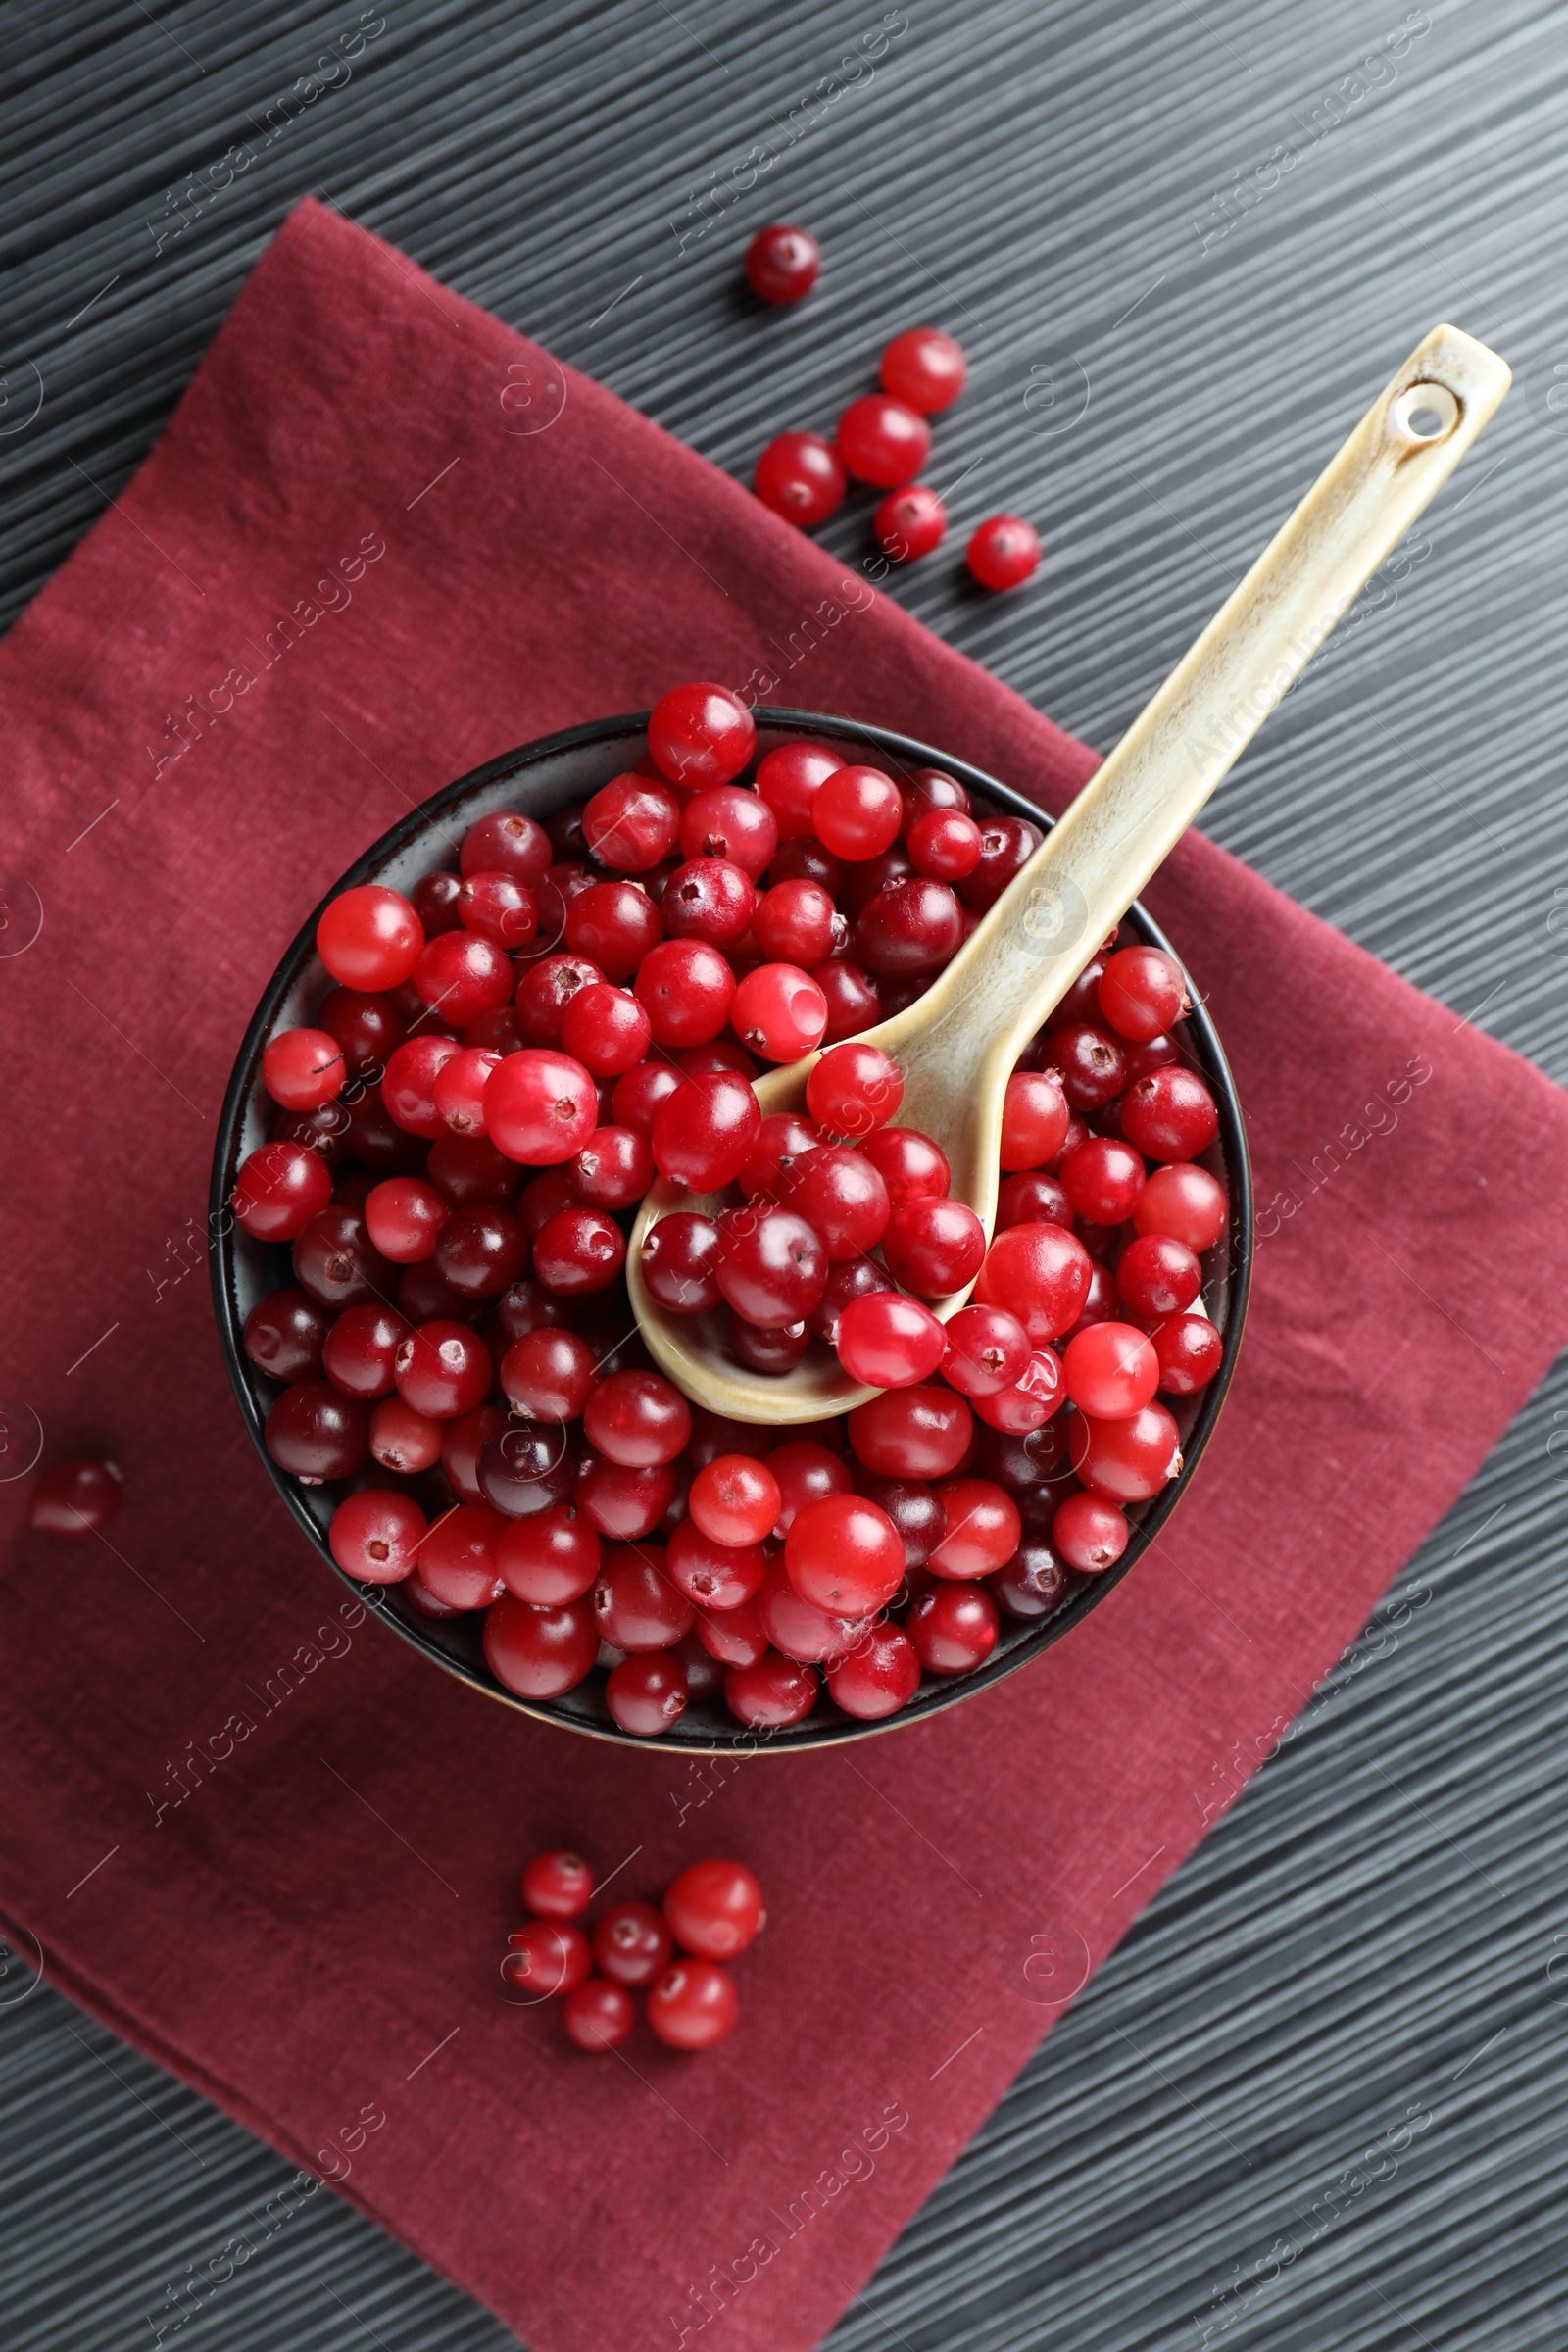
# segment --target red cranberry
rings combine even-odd
[[[1073,1207],[1059,1179],[1039,1168],[1006,1177],[1000,1187],[993,1232],[1000,1234],[1014,1225],[1029,1223],[1050,1223],[1071,1228]]]
[[[564,1054],[532,1048],[505,1058],[494,1072],[486,1090],[485,1116],[489,1137],[506,1156],[528,1164],[550,1166],[572,1158],[598,1124],[598,1102],[592,1078],[582,1065]]]
[[[665,1100],[653,1122],[652,1151],[661,1174],[697,1192],[713,1191],[733,1181],[748,1161],[756,1143],[762,1119],[757,1097],[750,1085],[734,1073],[716,1072],[691,1078]]]
[[[496,1544],[496,1567],[508,1591],[520,1599],[539,1606],[559,1606],[582,1598],[596,1582],[603,1554],[599,1533],[568,1505],[559,1505],[508,1523]]]
[[[765,1465],[780,1490],[780,1503],[774,1531],[777,1536],[786,1538],[799,1512],[815,1501],[851,1491],[851,1474],[843,1460],[817,1440],[800,1437],[772,1449],[765,1457]]]
[[[822,1238],[830,1261],[864,1255],[880,1242],[889,1220],[890,1205],[886,1184],[869,1153],[847,1147],[824,1146],[804,1155],[792,1170],[781,1196],[786,1205],[807,1220]]]
[[[406,1024],[385,994],[362,993],[338,986],[327,993],[318,1009],[318,1026],[337,1040],[350,1076],[379,1076],[386,1059],[406,1035]]]
[[[718,860],[738,866],[753,885],[768,866],[778,844],[778,826],[769,804],[755,791],[731,786],[714,786],[695,793],[683,811],[680,838],[682,857],[691,861]]]
[[[825,1668],[829,1695],[844,1712],[859,1720],[881,1720],[901,1710],[914,1695],[920,1682],[920,1660],[906,1633],[897,1626],[882,1620],[869,1629],[854,1650]]]
[[[646,1053],[652,1040],[652,1026],[646,1009],[631,993],[599,980],[575,991],[562,1014],[562,1043],[566,1053],[597,1076],[617,1076],[630,1071]]]
[[[968,1305],[951,1318],[945,1328],[946,1349],[941,1368],[949,1383],[970,1397],[993,1395],[1017,1385],[1031,1354],[1029,1338],[1022,1324],[1009,1311],[996,1306]]]
[[[959,903],[946,883],[913,875],[884,884],[861,912],[855,927],[856,952],[863,964],[878,974],[905,976],[929,974],[946,966],[963,940],[963,916]]]
[[[634,974],[644,955],[662,937],[665,925],[645,890],[630,882],[598,882],[574,897],[565,913],[565,943],[571,955],[591,960],[609,981],[619,982]]]
[[[604,981],[604,975],[598,966],[585,956],[561,954],[548,955],[524,972],[517,988],[516,1010],[524,1038],[531,1047],[560,1049],[564,1044],[565,1012],[578,994]]]
[[[395,1264],[420,1263],[431,1259],[437,1233],[451,1212],[448,1203],[433,1186],[417,1178],[390,1178],[372,1187],[367,1198],[363,1211],[369,1240],[382,1255]]]
[[[634,1990],[651,1984],[669,1965],[674,1945],[668,1927],[659,1912],[643,1901],[620,1899],[605,1912],[593,1931],[593,1957],[606,1978],[618,1985]]]
[[[844,959],[829,959],[812,967],[811,976],[822,990],[829,1010],[822,1043],[829,1045],[853,1036],[875,1024],[882,1017],[880,996],[876,981],[858,966]]]
[[[584,1431],[591,1445],[611,1461],[624,1466],[643,1467],[672,1462],[685,1446],[691,1431],[691,1411],[686,1400],[667,1379],[653,1371],[629,1370],[613,1372],[595,1388],[584,1409]]]
[[[312,1485],[351,1476],[365,1465],[368,1452],[368,1404],[343,1395],[324,1381],[306,1380],[287,1388],[269,1412],[264,1432],[268,1452],[280,1467]]]
[[[414,984],[424,1004],[457,1029],[463,1028],[490,1009],[506,1004],[513,996],[514,972],[505,951],[492,941],[466,929],[438,935],[426,944],[415,968]]]
[[[666,940],[651,951],[644,958],[634,981],[635,994],[649,1015],[655,1040],[661,1045],[677,1047],[702,1044],[716,1036],[728,1019],[736,982],[727,960],[713,948],[699,940]]]
[[[419,1548],[418,1570],[427,1589],[449,1606],[464,1610],[486,1607],[499,1596],[503,1589],[497,1566],[497,1544],[506,1522],[486,1503],[464,1504],[448,1511],[434,1522]]]
[[[710,1311],[719,1303],[720,1294],[716,1273],[720,1229],[711,1219],[689,1212],[676,1212],[655,1222],[643,1241],[640,1263],[643,1280],[656,1302],[674,1314],[696,1314]]]
[[[1054,1068],[1042,1072],[1016,1071],[1008,1078],[1004,1095],[1000,1155],[1000,1165],[1006,1171],[1033,1169],[1052,1159],[1066,1140],[1070,1112],[1060,1073]]]
[[[963,389],[967,366],[960,345],[951,336],[930,326],[907,329],[892,339],[883,352],[878,369],[886,391],[924,416],[947,409]]]
[[[920,815],[907,829],[908,854],[917,873],[948,883],[958,882],[974,871],[981,860],[981,829],[970,816],[956,809],[931,809]]]
[[[1164,1162],[1192,1162],[1213,1141],[1218,1129],[1218,1112],[1208,1086],[1196,1072],[1172,1064],[1146,1075],[1127,1088],[1121,1103],[1121,1125],[1128,1142],[1147,1156]]]
[[[547,1289],[559,1296],[571,1298],[604,1290],[615,1281],[625,1260],[625,1240],[618,1226],[599,1209],[571,1206],[551,1217],[535,1240],[533,1250],[534,1273]]]
[[[1054,1613],[1067,1596],[1071,1580],[1065,1567],[1047,1544],[1032,1540],[1022,1544],[1010,1561],[985,1579],[985,1588],[1003,1610],[1014,1618],[1033,1622]]]
[[[981,856],[978,865],[960,882],[959,893],[966,905],[980,914],[989,909],[1028,860],[1044,837],[1042,829],[1027,818],[988,817],[981,826]]]
[[[667,1549],[666,1572],[671,1583],[696,1605],[706,1610],[728,1611],[752,1599],[761,1584],[766,1564],[760,1543],[733,1545],[714,1542],[689,1519],[674,1530]]]
[[[371,1245],[362,1212],[335,1205],[317,1212],[296,1235],[292,1247],[292,1263],[297,1282],[313,1298],[335,1309],[386,1298],[396,1281],[396,1271]]]
[[[770,439],[759,458],[754,476],[755,491],[762,504],[789,523],[805,529],[826,520],[841,505],[848,485],[844,464],[833,444],[817,434],[789,430]]]
[[[743,1454],[720,1455],[703,1466],[693,1481],[689,1500],[692,1523],[714,1544],[729,1546],[759,1545],[776,1524],[783,1499],[776,1478],[766,1465]]]
[[[714,1264],[718,1290],[735,1312],[753,1323],[766,1327],[791,1324],[810,1314],[820,1298],[827,1273],[827,1253],[817,1233],[804,1217],[787,1208],[751,1206],[726,1212],[719,1220],[720,1241]]]
[[[758,946],[767,958],[808,970],[828,957],[835,945],[837,926],[833,901],[818,883],[801,880],[780,882],[757,900],[751,927]]]
[[[918,412],[887,394],[867,394],[856,400],[841,414],[836,430],[837,447],[849,472],[858,479],[883,488],[896,488],[913,480],[925,465],[931,442],[930,427]]]
[[[903,801],[896,783],[879,769],[862,765],[847,765],[836,768],[819,786],[812,804],[812,827],[822,844],[837,857],[853,861],[874,859],[897,841],[903,818]]]
[[[982,522],[971,536],[964,555],[970,571],[982,585],[995,591],[1014,588],[1032,575],[1040,563],[1041,549],[1037,532],[1025,519],[1001,514]]]
[[[810,1664],[794,1661],[771,1649],[754,1664],[733,1665],[724,1680],[724,1697],[729,1710],[741,1723],[756,1729],[783,1729],[799,1721],[810,1712],[818,1692],[817,1678]]]
[[[245,1321],[242,1343],[248,1359],[267,1377],[284,1384],[320,1377],[323,1344],[332,1323],[330,1311],[298,1288],[288,1287],[266,1296],[253,1306]]]
[[[614,1088],[612,1100],[612,1115],[614,1122],[651,1138],[656,1117],[663,1102],[685,1083],[685,1074],[667,1062],[649,1060],[627,1069]]]
[[[119,1508],[121,1474],[111,1463],[79,1456],[56,1463],[37,1477],[29,1496],[28,1523],[33,1529],[55,1535],[80,1537],[103,1532]],[[278,1458],[270,1443],[271,1417],[269,1421],[269,1446]]]
[[[1130,1041],[1152,1042],[1170,1029],[1188,1004],[1184,975],[1172,958],[1153,947],[1134,946],[1117,951],[1105,963],[1098,987],[1098,1011],[1108,1026]]]
[[[425,1514],[411,1495],[384,1489],[367,1489],[346,1498],[334,1511],[327,1537],[334,1561],[344,1573],[370,1584],[387,1585],[400,1582],[412,1572],[426,1529]]]
[[[1219,1369],[1223,1356],[1223,1342],[1217,1329],[1201,1314],[1178,1314],[1159,1324],[1152,1337],[1159,1367],[1158,1389],[1172,1395],[1193,1395],[1209,1384]]]
[[[481,872],[505,871],[530,888],[540,880],[551,863],[551,838],[540,824],[522,812],[502,810],[476,820],[465,834],[459,857],[464,876]]]
[[[768,1654],[769,1644],[754,1600],[711,1615],[699,1609],[696,1637],[705,1652],[721,1668],[759,1665]],[[724,1679],[721,1671],[719,1678],[720,1689]]]
[[[1156,1320],[1183,1314],[1198,1297],[1201,1287],[1201,1269],[1196,1253],[1172,1236],[1151,1235],[1136,1238],[1119,1255],[1115,1279],[1120,1297],[1135,1314]]]
[[[873,532],[884,552],[896,562],[912,561],[935,550],[945,534],[947,519],[945,507],[938,493],[926,485],[914,484],[892,490],[878,505],[873,517]]]
[[[592,1349],[577,1334],[543,1326],[511,1344],[502,1359],[499,1377],[503,1392],[518,1411],[533,1419],[568,1421],[581,1413],[595,1383],[596,1365]]]
[[[610,1715],[621,1730],[641,1738],[657,1738],[670,1730],[687,1708],[689,1693],[685,1667],[677,1657],[667,1651],[657,1654],[624,1657],[610,1671],[604,1695]]]
[[[972,1672],[990,1656],[1000,1636],[1000,1622],[996,1603],[989,1592],[977,1585],[946,1583],[937,1585],[915,1599],[906,1620],[906,1630],[921,1666],[930,1673],[951,1676]]]
[[[341,894],[329,904],[318,920],[316,937],[317,952],[332,978],[351,990],[377,991],[395,987],[410,977],[424,944],[423,930],[411,903],[395,891],[378,885],[362,885]]]
[[[663,1649],[681,1638],[695,1622],[691,1603],[666,1575],[663,1548],[625,1544],[606,1552],[590,1599],[599,1635],[615,1648],[630,1654]]]
[[[494,1372],[487,1348],[474,1332],[458,1323],[438,1320],[424,1323],[401,1343],[395,1360],[396,1388],[406,1403],[430,1418],[451,1419],[483,1403]]]
[[[592,2053],[612,2049],[629,2036],[635,2022],[635,2006],[625,1989],[601,1978],[589,1978],[570,1992],[564,2003],[564,2022],[568,2039],[577,2047]]]
[[[485,1614],[482,1639],[486,1662],[499,1683],[520,1697],[537,1700],[559,1697],[577,1686],[592,1668],[598,1652],[598,1634],[586,1600],[555,1607],[537,1607],[504,1592]]]
[[[767,1374],[781,1374],[794,1368],[807,1352],[811,1335],[809,1323],[804,1319],[782,1325],[760,1326],[731,1311],[728,1324],[728,1342],[732,1355],[745,1369]]]
[[[345,1394],[373,1400],[393,1391],[395,1357],[411,1328],[402,1316],[388,1307],[377,1302],[351,1307],[335,1319],[322,1349],[322,1366],[328,1381]]]
[[[440,869],[424,875],[414,885],[410,895],[412,907],[422,930],[420,949],[425,939],[463,928],[459,901],[463,877],[455,871]],[[417,994],[410,989],[414,1001],[412,1010],[416,1012],[421,1008]],[[387,984],[395,988],[405,987],[413,969],[412,963],[404,983]]]
[[[1091,1493],[1078,1493],[1066,1498],[1057,1508],[1053,1524],[1052,1544],[1062,1561],[1071,1569],[1091,1573],[1101,1572],[1116,1564],[1127,1547],[1128,1530],[1123,1512],[1117,1504]]]
[[[780,842],[815,843],[810,811],[818,786],[843,763],[839,755],[809,744],[788,743],[766,753],[758,765],[756,791],[773,811]],[[773,882],[788,879],[769,868]]]
[[[802,1595],[788,1574],[783,1559],[775,1559],[768,1565],[755,1603],[763,1629],[777,1651],[799,1663],[817,1664],[846,1654],[863,1637],[864,1619],[851,1620],[821,1608]]]
[[[437,1229],[433,1253],[435,1266],[447,1283],[464,1298],[495,1298],[525,1271],[529,1255],[526,1237],[516,1217],[504,1207],[476,1207],[453,1211]]]
[[[883,1257],[896,1282],[922,1298],[940,1298],[966,1288],[978,1273],[986,1253],[985,1230],[978,1216],[966,1204],[948,1199],[922,1197],[906,1201],[891,1214],[882,1239]]]
[[[235,1221],[256,1240],[275,1242],[292,1240],[312,1217],[327,1206],[332,1197],[332,1178],[322,1158],[301,1142],[279,1141],[263,1145],[247,1156],[240,1169],[232,1199]]]
[[[990,1479],[962,1476],[938,1490],[947,1512],[948,1532],[931,1555],[930,1568],[937,1576],[957,1580],[975,1579],[1001,1567],[1017,1548],[1021,1531],[1017,1506],[1009,1494]]]
[[[1071,1328],[1081,1310],[1089,1284],[1090,1260],[1080,1241],[1054,1225],[1034,1224],[1013,1227],[994,1238],[972,1293],[977,1304],[1004,1307],[1018,1317],[1036,1346],[1053,1339]]]
[[[991,1428],[1024,1436],[1042,1427],[1063,1402],[1060,1360],[1050,1347],[1035,1349],[1014,1386],[973,1397],[974,1410]]]
[[[1062,1163],[1060,1180],[1078,1219],[1103,1227],[1117,1227],[1133,1215],[1147,1180],[1143,1159],[1129,1145],[1109,1137],[1092,1137],[1066,1155]]]
[[[748,763],[755,748],[756,726],[752,711],[728,688],[707,683],[694,683],[672,689],[660,699],[650,715],[648,734],[650,754],[660,773],[672,782],[696,789],[729,783]]]
[[[641,873],[657,865],[672,852],[679,835],[680,808],[665,785],[635,774],[623,774],[612,779],[589,800],[582,819],[585,842],[595,860],[619,872]]]
[[[820,271],[822,256],[818,242],[809,232],[791,224],[775,223],[759,230],[747,248],[744,266],[749,286],[763,301],[773,305],[795,303],[810,291]]]
[[[892,1209],[901,1208],[913,1199],[947,1197],[951,1181],[951,1170],[945,1154],[932,1139],[911,1128],[884,1128],[866,1137],[860,1148],[862,1157],[882,1176]]]
[[[526,1909],[537,1917],[560,1920],[576,1919],[586,1908],[595,1889],[590,1866],[577,1854],[565,1850],[553,1850],[533,1858],[521,1875],[521,1894]]]
[[[635,1543],[650,1535],[664,1515],[676,1487],[674,1471],[666,1464],[638,1469],[612,1463],[596,1452],[589,1452],[577,1465],[570,1492],[576,1506],[598,1532],[618,1544]]]
[[[830,1616],[858,1617],[871,1614],[889,1602],[905,1579],[904,1544],[889,1516],[868,1498],[851,1492],[809,1503],[796,1515],[785,1542],[785,1570],[797,1593]]]
[[[650,1989],[647,2004],[648,2024],[659,2038],[673,2048],[692,2052],[710,2048],[725,2037],[734,2027],[738,2004],[734,1986],[722,1968],[703,1960],[682,1958],[666,1969]]]
[[[1127,1418],[1093,1420],[1081,1413],[1074,1414],[1068,1430],[1071,1464],[1080,1481],[1095,1493],[1117,1503],[1151,1499],[1182,1467],[1178,1428],[1168,1411],[1156,1403],[1148,1403]]]
[[[945,1327],[917,1300],[889,1290],[861,1296],[851,1300],[838,1315],[835,1344],[841,1364],[852,1377],[867,1385],[885,1389],[907,1387],[928,1378],[941,1364],[946,1347]]]
[[[728,857],[701,854],[675,869],[665,889],[662,904],[664,927],[671,937],[699,939],[719,950],[735,947],[746,935],[759,900],[751,874]]]
[[[1145,1335],[1123,1322],[1107,1321],[1090,1327],[1068,1342],[1063,1358],[1063,1379],[1068,1396],[1081,1411],[1100,1421],[1126,1419],[1152,1401],[1157,1383],[1158,1367],[1154,1349]]]
[[[340,1096],[348,1074],[344,1054],[336,1038],[323,1030],[302,1027],[289,1030],[273,1038],[264,1051],[261,1075],[268,1094],[284,1108],[296,1111],[312,1111]]]
[[[1227,1227],[1228,1209],[1223,1186],[1206,1170],[1189,1164],[1171,1164],[1156,1168],[1149,1178],[1134,1213],[1134,1224],[1140,1234],[1159,1233],[1172,1235],[1199,1254],[1216,1244]]]
[[[970,1407],[963,1397],[929,1385],[887,1392],[851,1410],[847,1425],[855,1453],[868,1470],[900,1479],[936,1480],[952,1476],[969,1449],[973,1425]]]

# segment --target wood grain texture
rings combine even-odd
[[[955,538],[1000,508],[1038,521],[1048,562],[1024,596],[986,598],[942,551],[894,590],[934,628],[1094,743],[1112,743],[1290,508],[1334,437],[1434,318],[1450,317],[1513,363],[1517,387],[1473,459],[1379,573],[1209,808],[1210,832],[1437,996],[1568,1078],[1568,785],[1560,747],[1568,635],[1568,333],[1559,268],[1568,221],[1568,8],[1526,0],[1450,0],[1430,10],[1288,0],[916,0],[907,10],[659,0],[392,0],[356,53],[357,13],[251,0],[24,5],[7,11],[0,612],[19,612],[145,454],[259,250],[294,198],[311,187],[739,473],[782,425],[829,426],[891,332],[925,317],[965,341],[972,386],[937,438]],[[1230,2352],[1510,2352],[1561,2343],[1568,2022],[1568,1864],[1559,1376],[1526,1412],[1276,1756],[1093,1983],[834,2334],[835,2351],[1153,2352],[1222,2341]],[[21,1953],[0,1978],[7,2352],[147,2342],[175,2309],[167,2291],[221,2250],[288,2175],[248,2135],[52,1995]],[[323,2198],[299,2213],[178,2336],[192,2348],[500,2352],[508,2333],[350,2211]],[[736,292],[738,246],[762,220],[795,216],[822,235],[830,266],[800,315],[761,315]],[[867,499],[856,498],[823,535],[851,563],[866,551]],[[1348,1177],[1300,1212],[1353,1218]],[[1235,1784],[1224,1772],[1193,1801],[1217,1820]],[[810,706],[808,652],[783,691]]]

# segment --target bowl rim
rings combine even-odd
[[[314,947],[317,925],[325,906],[346,890],[375,879],[390,859],[429,832],[445,809],[562,754],[646,735],[649,710],[601,718],[531,740],[448,782],[389,827],[335,880],[293,937],[263,992],[236,1054],[220,1115],[209,1193],[209,1263],[220,1350],[245,1427],[275,1491],[322,1562],[352,1597],[369,1607],[419,1654],[485,1697],[555,1728],[638,1750],[698,1755],[810,1752],[926,1722],[1031,1664],[1085,1620],[1148,1551],[1187,1493],[1227,1399],[1247,1320],[1255,1247],[1253,1188],[1246,1126],[1232,1071],[1207,1007],[1195,991],[1187,1025],[1214,1090],[1229,1197],[1227,1315],[1220,1367],[1204,1392],[1183,1446],[1183,1469],[1135,1526],[1120,1561],[1093,1578],[1022,1640],[970,1673],[922,1690],[911,1704],[883,1719],[808,1717],[777,1731],[736,1725],[734,1738],[696,1737],[698,1725],[651,1740],[519,1696],[442,1649],[417,1623],[388,1605],[398,1587],[367,1585],[340,1570],[294,1479],[273,1462],[264,1444],[265,1417],[242,1346],[243,1321],[235,1285],[234,1221],[228,1203],[239,1162],[240,1138],[265,1047]],[[880,753],[897,766],[939,768],[1014,815],[1049,829],[1055,820],[1017,791],[969,761],[892,729],[838,714],[764,705],[755,710],[760,731],[849,740]],[[1183,961],[1140,901],[1128,910],[1146,942]]]

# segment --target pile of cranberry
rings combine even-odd
[[[559,1699],[603,1669],[605,1707],[621,1730],[650,1738],[719,1697],[742,1725],[778,1730],[824,1704],[868,1720],[984,1663],[1007,1618],[1041,1619],[1126,1549],[1125,1506],[1152,1498],[1180,1466],[1178,1426],[1168,1406],[1212,1380],[1223,1349],[1200,1305],[1201,1258],[1226,1226],[1224,1189],[1199,1161],[1217,1130],[1212,1096],[1182,1054],[1183,976],[1156,950],[1106,943],[1026,1053],[1007,1088],[995,1237],[950,1192],[947,1160],[933,1140],[888,1123],[903,1086],[896,1064],[853,1037],[921,994],[1041,840],[1027,819],[975,815],[959,783],[932,769],[895,778],[807,742],[756,754],[753,715],[725,689],[695,683],[664,695],[650,717],[648,758],[544,826],[515,811],[482,816],[408,895],[367,884],[331,901],[316,934],[330,985],[308,1025],[274,1036],[262,1058],[272,1135],[243,1161],[232,1198],[237,1224],[276,1250],[277,1287],[246,1318],[245,1353],[276,1388],[265,1443],[281,1470],[339,1494],[328,1536],[337,1564],[430,1620],[481,1611],[484,1657],[504,1688],[532,1702]],[[650,1229],[640,1266],[651,1295],[670,1313],[712,1315],[715,1340],[751,1370],[784,1372],[818,1347],[880,1394],[841,1418],[780,1432],[697,1409],[651,1364],[623,1284],[629,1225],[656,1173],[701,1196],[736,1186],[731,1205],[673,1211]],[[808,1082],[808,1116],[762,1117],[751,1079],[826,1044]],[[973,1282],[973,1300],[944,1325],[927,1306]]]
[[[531,1919],[509,1936],[501,1973],[511,1985],[540,2001],[563,1995],[564,2032],[575,2046],[592,2052],[612,2049],[626,2039],[636,2022],[635,1991],[645,1992],[647,2021],[657,2037],[672,2048],[693,2053],[713,2046],[731,2032],[739,2009],[735,1987],[724,1964],[744,1953],[766,1923],[760,1886],[753,1872],[740,1863],[714,1858],[691,1865],[672,1881],[659,1909],[642,1900],[620,1899],[607,1907],[588,1936],[578,1924],[596,1892],[590,1866],[574,1852],[554,1849],[535,1858],[522,1873],[521,1892]]]
[[[949,408],[963,388],[968,368],[960,344],[941,329],[920,325],[894,336],[880,356],[881,391],[858,397],[841,412],[832,441],[812,432],[787,431],[770,440],[757,463],[754,487],[764,506],[802,529],[827,520],[844,501],[850,476],[887,491],[872,516],[874,534],[887,557],[903,563],[931,553],[945,537],[948,514],[939,492],[915,480],[931,452],[930,416]],[[746,251],[746,276],[756,294],[771,304],[793,303],[806,295],[816,281],[823,257],[815,238],[799,226],[777,222],[760,230]],[[1042,550],[1033,525],[1015,515],[998,514],[981,521],[968,540],[964,558],[973,576],[993,591],[1014,588],[1036,571]]]

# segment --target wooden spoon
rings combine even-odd
[[[1371,575],[1448,476],[1506,392],[1511,370],[1496,354],[1450,325],[1438,325],[1401,367],[1230,598],[950,964],[910,1007],[863,1033],[902,1064],[906,1090],[896,1123],[925,1131],[943,1147],[952,1166],[952,1196],[972,1205],[990,1233],[999,1184],[998,1151],[1004,1085],[1021,1052],[1185,831],[1242,750]],[[723,1348],[721,1316],[671,1316],[649,1296],[638,1266],[643,1235],[671,1209],[717,1210],[718,1196],[695,1196],[661,1180],[643,1201],[625,1264],[632,1306],[653,1358],[690,1398],[717,1413],[763,1425],[808,1422],[850,1409],[877,1393],[856,1382],[818,1346],[789,1374],[758,1375],[738,1366]],[[755,1087],[764,1115],[801,1108],[815,1054],[762,1075]],[[966,1290],[932,1304],[944,1320],[964,1302]]]

